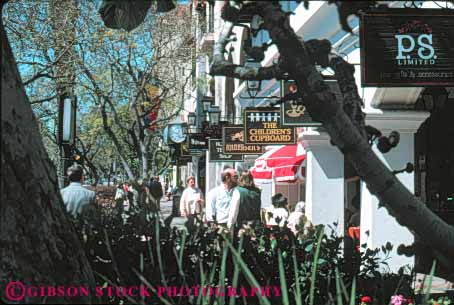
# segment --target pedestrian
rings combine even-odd
[[[138,193],[139,186],[137,182],[133,180],[132,179],[129,183],[129,186],[127,196],[130,208],[131,207],[137,207],[139,202],[139,191]]]
[[[261,191],[255,186],[254,181],[252,174],[248,171],[241,174],[239,181],[239,186],[236,187],[240,195],[240,201],[232,201],[232,205],[230,211],[230,215],[228,224],[228,228],[232,228],[232,226],[237,225],[237,227],[241,226],[244,224],[250,224],[255,225],[260,223],[261,197]]]
[[[88,214],[92,211],[96,211],[96,196],[95,192],[87,189],[82,186],[84,179],[83,170],[81,166],[76,164],[68,168],[67,173],[70,184],[66,187],[61,190],[61,195],[65,206],[67,211],[74,217]]]
[[[182,216],[180,214],[180,202],[182,194],[185,189],[183,186],[183,182],[181,181],[180,181],[177,187],[173,188],[171,192],[172,198],[172,210],[170,215],[166,218],[164,222],[166,227],[170,227],[170,226],[172,222],[173,218]]]
[[[289,215],[287,208],[288,203],[287,198],[280,193],[278,193],[272,197],[272,208],[267,211],[266,216],[266,225],[269,227],[275,226],[284,227],[288,219]]]
[[[124,183],[123,184],[123,189],[126,194],[129,192],[129,184],[130,183],[126,182]]]
[[[203,195],[200,189],[196,187],[195,182],[195,176],[189,176],[186,181],[187,185],[186,189],[183,192],[180,201],[180,210],[181,216],[186,217],[190,215],[200,214],[203,208]]]
[[[152,197],[155,202],[156,208],[159,212],[160,208],[160,201],[163,196],[163,190],[162,185],[159,180],[159,176],[154,176],[150,181],[149,186],[149,190]]]
[[[212,189],[207,196],[206,213],[206,220],[214,224],[215,225],[227,228],[227,224],[229,221],[229,215],[231,204],[232,202],[236,202],[240,200],[240,195],[236,188],[238,181],[238,176],[235,169],[230,168],[226,168],[221,174],[221,178],[222,184]]]
[[[169,183],[169,185],[166,191],[167,201],[170,201],[171,200],[172,192],[174,188],[172,188],[172,187]]]
[[[294,207],[288,218],[288,222],[287,227],[296,235],[300,229],[303,227],[306,220],[305,213],[305,202],[303,201],[299,201]]]
[[[125,202],[127,199],[127,195],[124,189],[124,185],[123,183],[119,183],[117,186],[115,196],[114,198],[115,202],[115,206],[118,213],[118,215],[121,215],[123,213],[124,209]]]
[[[180,201],[180,210],[181,216],[188,218],[188,226],[191,227],[196,223],[197,219],[201,214],[203,210],[204,200],[202,192],[199,188],[196,187],[195,182],[195,176],[189,176],[186,181],[187,183],[187,187],[183,192]]]

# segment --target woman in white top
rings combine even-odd
[[[298,226],[305,222],[305,203],[304,201],[300,201],[295,205],[294,210],[290,215],[288,219],[288,222],[287,227],[295,234],[298,232],[297,227]]]
[[[181,216],[186,217],[202,214],[204,200],[203,199],[203,195],[200,189],[195,186],[195,179],[193,176],[189,176],[186,181],[187,183],[187,188],[183,192],[180,201],[180,208]]]
[[[266,223],[267,227],[278,226],[283,227],[287,221],[289,216],[287,209],[287,199],[280,192],[272,197],[272,203],[273,207],[266,212]]]

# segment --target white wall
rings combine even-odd
[[[307,153],[306,162],[306,215],[311,222],[315,224],[333,225],[333,223],[338,223],[336,231],[339,236],[343,236],[344,230],[344,159],[342,153],[335,147],[331,145],[329,136],[325,133],[320,133],[313,131],[303,132],[303,139],[302,143]]]
[[[403,265],[414,266],[414,257],[397,256],[396,249],[401,244],[410,245],[414,239],[413,235],[406,228],[399,225],[393,216],[389,215],[386,209],[378,207],[378,199],[370,193],[363,182],[361,188],[361,244],[366,244],[367,248],[374,249],[390,242],[394,247],[388,262],[391,271],[396,272]],[[414,134],[422,122],[427,118],[429,114],[425,112],[407,111],[380,111],[381,113],[370,114],[366,118],[366,124],[369,124],[381,130],[383,134],[387,135],[393,130],[400,132],[400,143],[394,148],[386,154],[382,154],[374,144],[373,149],[376,154],[387,167],[391,170],[399,170],[405,167],[408,161],[414,163]],[[414,193],[414,173],[402,173],[397,176],[408,190]]]

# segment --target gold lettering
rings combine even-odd
[[[277,128],[277,122],[265,122],[263,123],[264,127],[265,128]]]

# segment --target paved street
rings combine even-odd
[[[167,202],[167,197],[163,197],[160,203],[161,211],[161,219],[163,220],[168,217],[171,213],[172,207],[172,200],[168,201]]]
[[[163,221],[168,217],[170,216],[172,209],[172,200],[168,201],[167,197],[163,197],[163,198],[160,203],[161,211],[161,220]],[[185,219],[181,217],[176,217],[172,219],[171,227],[176,227],[180,229],[185,229],[184,223]]]

